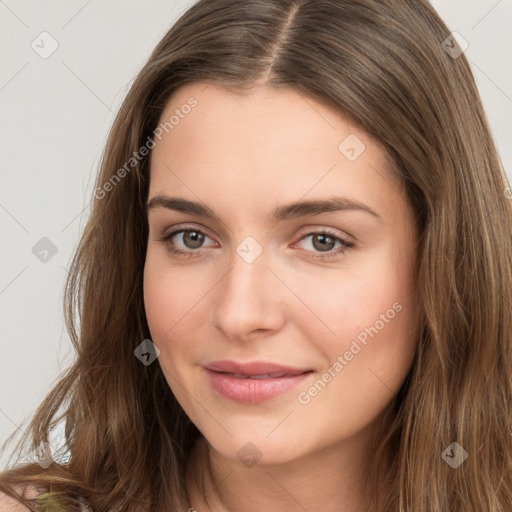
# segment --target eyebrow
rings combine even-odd
[[[324,213],[342,211],[359,211],[367,213],[375,217],[381,222],[383,222],[382,217],[375,211],[365,204],[355,200],[339,197],[332,197],[320,200],[299,201],[277,207],[268,217],[270,223],[276,223],[290,219],[318,215]],[[177,197],[171,197],[164,194],[159,194],[150,199],[147,205],[147,211],[156,208],[163,208],[196,215],[204,217],[218,222],[222,222],[219,216],[214,211],[204,204]]]

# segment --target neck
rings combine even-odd
[[[278,512],[321,510],[325,512],[358,512],[365,511],[378,512],[382,510],[377,502],[371,502],[374,497],[374,488],[365,488],[365,475],[371,461],[372,447],[363,444],[367,436],[361,434],[300,458],[280,464],[267,465],[259,464],[248,467],[237,460],[227,459],[218,452],[201,436],[198,440],[188,461],[186,474],[187,490],[191,506],[199,512],[257,512],[263,510],[272,510]],[[379,492],[384,492],[382,477],[378,484]],[[390,459],[386,459],[387,469]]]

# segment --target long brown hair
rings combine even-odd
[[[23,440],[31,451],[50,438],[50,434],[63,419],[66,432],[60,449],[69,456],[44,469],[37,463],[18,465],[0,474],[0,490],[13,495],[11,488],[30,483],[43,491],[56,491],[65,510],[75,510],[78,497],[85,497],[95,511],[187,510],[184,476],[187,457],[199,433],[175,399],[158,364],[144,365],[134,356],[134,349],[150,335],[144,312],[142,280],[148,232],[145,206],[149,179],[149,155],[139,157],[154,134],[164,106],[178,86],[197,81],[212,81],[240,93],[257,84],[291,88],[324,102],[345,115],[384,146],[415,210],[421,233],[418,293],[422,310],[418,349],[411,369],[393,404],[393,418],[379,445],[375,465],[386,448],[393,447],[393,465],[387,477],[392,492],[384,497],[385,512],[510,512],[512,508],[512,244],[512,205],[505,193],[505,174],[496,150],[468,61],[457,49],[448,28],[426,0],[201,0],[184,13],[159,43],[134,82],[114,122],[104,152],[89,219],[76,252],[65,290],[65,321],[76,352],[76,360],[39,407]],[[468,457],[458,468],[446,462],[455,448]],[[30,500],[21,500],[33,510],[45,509]]]

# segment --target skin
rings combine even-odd
[[[151,154],[149,201],[160,193],[207,204],[222,221],[159,207],[148,209],[149,236],[144,275],[144,299],[152,340],[160,350],[158,361],[173,393],[203,436],[191,454],[186,476],[190,505],[198,510],[231,511],[359,511],[363,501],[362,477],[373,456],[372,439],[388,404],[400,388],[412,364],[417,342],[416,250],[417,236],[414,212],[390,167],[383,148],[338,112],[327,105],[291,90],[257,86],[243,97],[214,84],[192,83],[175,91],[160,119],[164,122],[192,96],[199,104],[157,143]],[[314,370],[306,384],[261,404],[241,404],[220,396],[210,385],[202,366],[210,361],[227,359],[238,361],[262,360]],[[363,203],[381,218],[359,209],[328,212],[271,223],[267,216],[278,206],[300,200],[325,199],[334,195]],[[352,341],[397,303],[402,308],[365,344],[306,405],[298,401],[298,393],[306,391],[350,348]],[[341,245],[331,239],[324,246],[313,233],[324,229],[355,244],[344,253],[321,261],[314,257],[335,252]],[[353,162],[337,147],[349,135],[356,135],[366,148]],[[262,253],[250,264],[235,249],[250,235],[262,247]],[[254,466],[245,465],[236,454],[250,441],[261,456]],[[177,234],[166,244],[160,238],[178,228],[206,233],[202,245],[187,232]],[[190,257],[175,256],[166,248],[173,246],[194,254]],[[206,482],[208,506],[201,491],[201,478]]]

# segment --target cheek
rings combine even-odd
[[[153,342],[158,346],[162,354],[160,358],[161,362],[166,364],[172,364],[174,359],[184,352],[189,356],[193,354],[194,348],[192,341],[197,337],[198,326],[204,326],[207,312],[205,306],[216,281],[212,278],[211,273],[203,272],[198,266],[193,270],[169,264],[165,257],[148,252],[144,272],[144,300],[146,315]]]
[[[153,338],[153,342],[158,343],[172,327],[175,322],[175,318],[176,306],[178,302],[178,296],[175,285],[169,286],[171,284],[164,273],[160,272],[158,268],[149,261],[146,264],[144,274],[144,301],[147,320]]]
[[[415,322],[415,305],[405,293],[385,279],[365,291],[358,287],[350,297],[342,293],[331,295],[331,302],[324,301],[324,317],[335,333],[310,338],[322,354],[325,366],[318,369],[318,377],[310,386],[297,390],[296,399],[299,409],[297,428],[306,426],[315,433],[315,425],[329,425],[329,429],[318,432],[318,439],[311,440],[325,446],[337,441],[342,431],[345,436],[354,435],[365,426],[370,424],[382,412],[399,390],[411,366],[417,345],[414,332]]]
[[[329,278],[319,275],[317,279],[307,279],[302,282],[301,296],[307,297],[307,304],[314,315],[295,316],[295,320],[317,350],[322,353],[326,371],[335,364],[334,374],[344,376],[334,380],[338,383],[328,386],[344,394],[347,388],[372,389],[376,386],[391,389],[395,392],[400,388],[402,381],[410,367],[416,348],[417,303],[413,276],[410,265],[396,265],[397,255],[393,249],[388,248],[377,255],[372,263],[366,262],[361,270],[355,268],[330,273]],[[360,399],[364,401],[366,397],[360,395]]]
[[[361,333],[360,340],[365,341],[365,332],[375,326],[378,331],[390,331],[389,325],[395,324],[393,328],[405,324],[404,320],[414,312],[412,280],[408,273],[395,266],[375,262],[375,265],[368,265],[361,269],[342,269],[316,276],[309,276],[300,280],[300,287],[296,287],[297,295],[304,298],[309,310],[306,315],[298,316],[294,320],[301,322],[306,332],[313,330],[325,334],[324,339],[331,340],[326,344],[336,350],[344,340],[350,340]],[[375,338],[368,336],[367,342]]]

